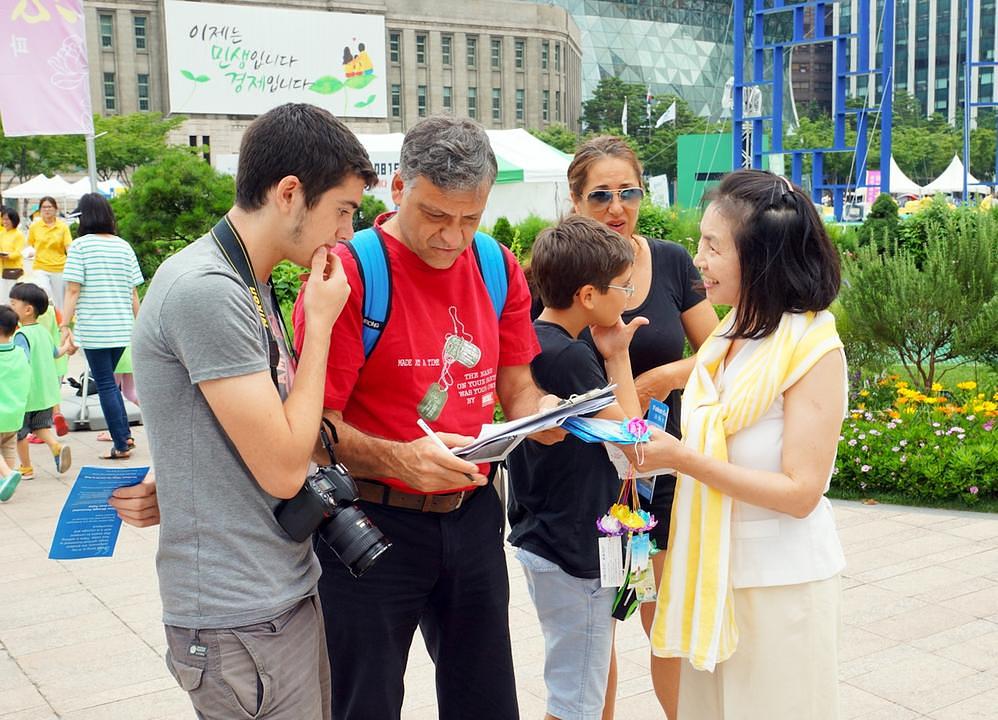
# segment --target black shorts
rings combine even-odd
[[[30,433],[39,430],[53,427],[53,408],[48,409],[28,412],[25,413],[22,428],[18,431],[17,440],[23,440]]]
[[[670,526],[672,506],[676,484],[676,477],[672,475],[656,476],[653,496],[650,502],[643,497],[640,497],[641,508],[653,514],[658,522],[656,527],[649,533],[660,550],[666,550]]]

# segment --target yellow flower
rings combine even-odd
[[[896,388],[903,389],[908,387],[908,383],[905,381],[897,381],[895,385]]]
[[[851,415],[852,419],[858,419],[863,416],[862,415],[861,413],[852,413]]]
[[[866,408],[865,403],[859,403],[857,407],[858,407],[859,410],[866,410]]]
[[[998,403],[993,402],[989,401],[984,401],[980,406],[984,412],[992,412],[998,409]]]
[[[916,408],[912,407],[908,407],[904,409],[904,413],[907,415],[914,415],[916,411]]]
[[[977,388],[977,383],[973,381],[965,381],[967,382],[957,383],[956,387],[963,390],[973,390]]]
[[[938,383],[933,383],[931,387],[931,390],[935,392],[939,392],[943,390],[943,388],[942,384]]]
[[[867,397],[870,395],[869,391],[868,391],[864,389],[859,392],[859,396],[863,397]]]
[[[892,419],[896,419],[900,418],[900,413],[896,412],[898,411],[891,410],[890,412],[889,410],[889,415]]]

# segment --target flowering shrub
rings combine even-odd
[[[927,393],[913,388],[896,376],[889,376],[855,389],[850,396],[851,413],[844,422],[832,487],[858,495],[900,494],[919,502],[961,501],[969,505],[998,497],[998,391],[981,389],[974,381],[961,382],[950,390],[936,382]]]

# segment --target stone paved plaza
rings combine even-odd
[[[840,682],[843,720],[963,720],[998,717],[998,516],[841,502],[834,503],[848,562],[845,576]],[[46,559],[55,522],[76,471],[57,477],[43,447],[33,446],[37,479],[24,482],[13,499],[0,509],[0,720],[114,720],[193,719],[185,694],[177,688],[161,659],[165,648],[154,563],[157,531],[123,526],[114,558],[59,562]],[[510,618],[522,717],[540,719],[544,712],[543,642],[517,561],[508,554],[512,591]],[[618,719],[661,718],[647,674],[647,644],[636,617],[618,628],[619,682]],[[432,666],[417,636],[410,658],[403,718],[420,720],[436,718]],[[75,467],[93,463],[109,444],[97,442],[93,432],[70,433]],[[138,449],[130,463],[147,464],[147,443],[142,428],[136,428]]]

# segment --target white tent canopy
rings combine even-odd
[[[523,129],[486,131],[499,165],[499,176],[490,196],[482,220],[483,224],[492,225],[498,217],[504,216],[515,224],[532,213],[551,220],[557,219],[568,207],[569,195],[567,181],[567,173],[570,157],[534,137]],[[368,152],[379,178],[378,186],[371,191],[389,207],[394,207],[390,191],[391,178],[398,166],[403,134],[362,134],[357,135]]]
[[[71,184],[59,175],[50,178],[40,173],[26,182],[3,191],[2,194],[5,198],[36,199],[48,196],[59,198],[73,197]]]
[[[945,193],[963,193],[963,179],[964,167],[958,156],[954,155],[952,161],[940,176],[923,188],[924,194]],[[978,179],[967,173],[968,192],[989,194],[991,190],[988,186],[980,184]]]
[[[89,177],[84,177],[79,180],[70,184],[71,191],[66,195],[69,198],[77,200],[86,194],[91,192],[91,186]],[[119,190],[125,185],[116,179],[111,179],[104,181],[98,181],[97,185],[99,193],[107,197],[114,197]]]
[[[890,186],[889,190],[891,194],[903,194],[920,195],[924,192],[923,188],[915,183],[909,178],[904,173],[899,167],[892,154],[890,158]]]

